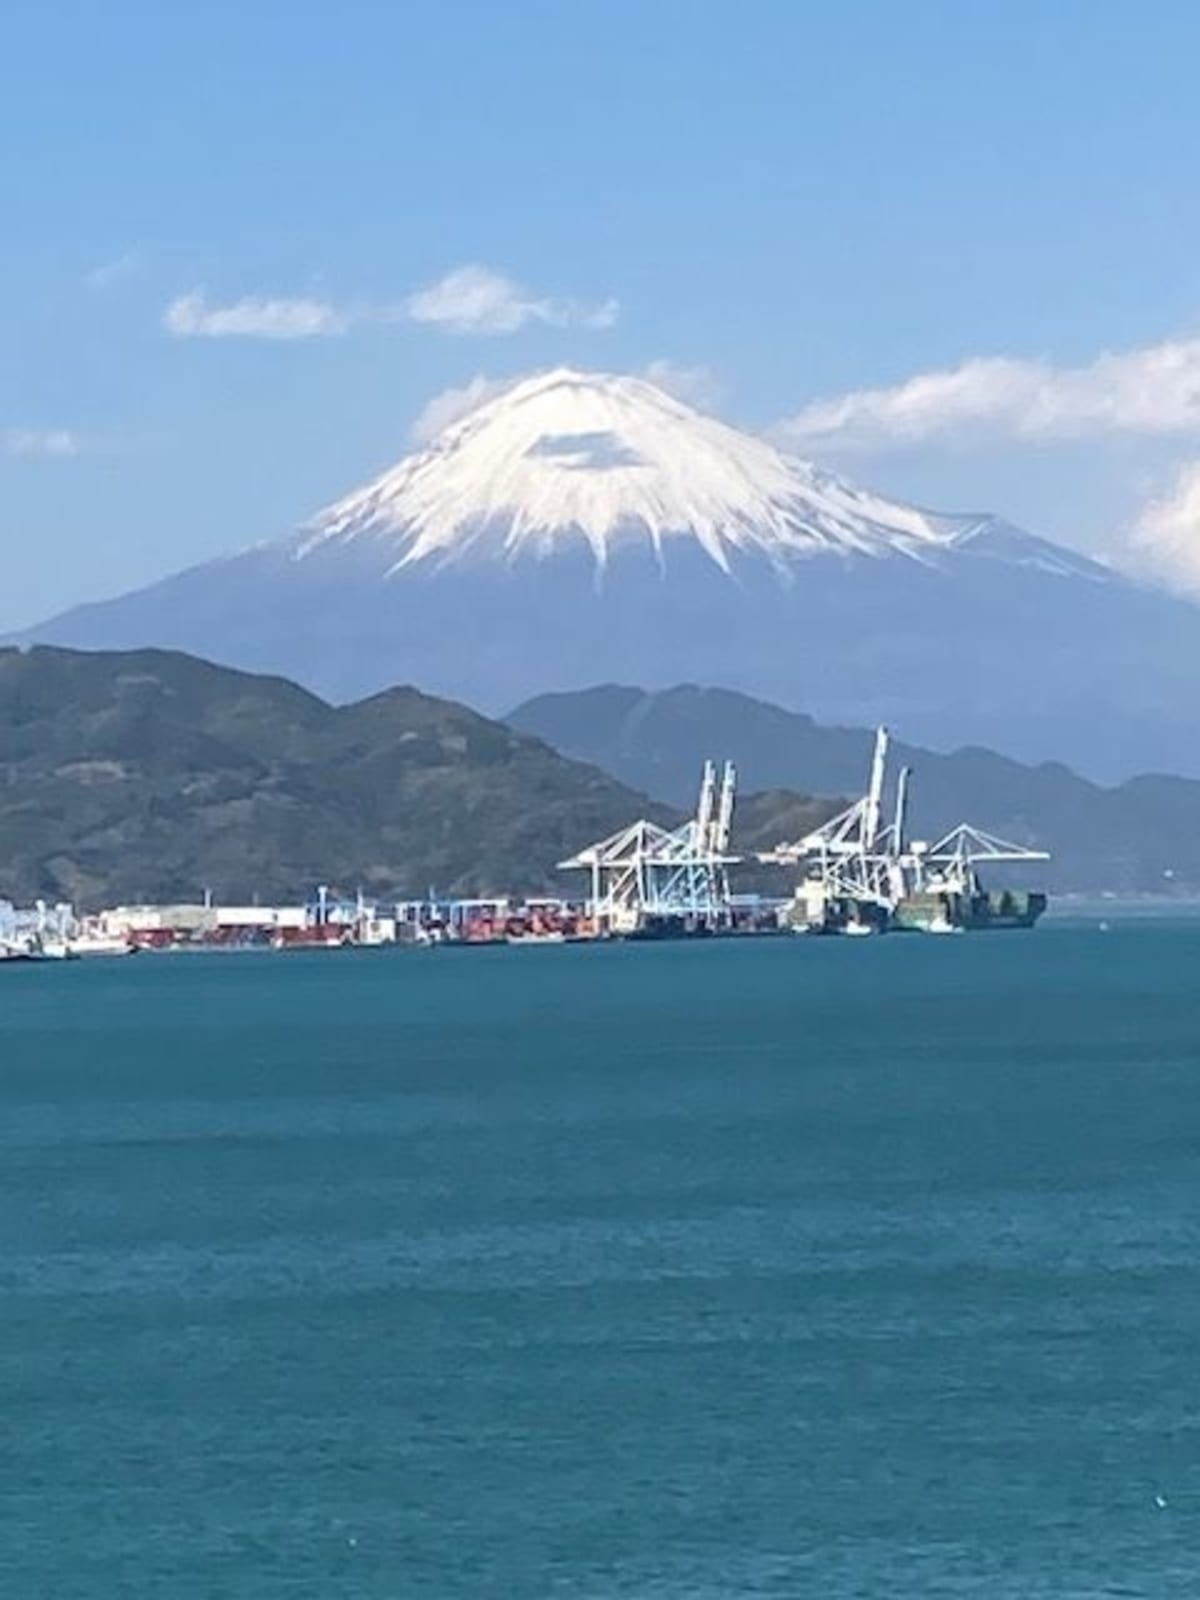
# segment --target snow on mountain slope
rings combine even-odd
[[[623,680],[652,690],[683,682],[711,683],[856,726],[881,719],[932,745],[982,741],[1031,760],[1060,755],[1103,777],[1153,767],[1200,772],[1194,686],[1200,675],[1200,610],[991,516],[936,515],[863,491],[686,406],[642,379],[561,370],[521,380],[295,533],[45,622],[23,638],[87,648],[176,647],[234,665],[285,674],[340,700],[404,681],[497,713],[541,693]]]
[[[391,552],[395,569],[422,562],[551,554],[571,541],[585,540],[602,568],[618,543],[649,542],[661,563],[668,539],[692,539],[725,571],[734,552],[755,552],[778,562],[826,552],[923,558],[982,532],[979,518],[938,516],[861,491],[803,462],[784,456],[769,443],[697,412],[642,378],[557,370],[524,380],[451,425],[432,444],[325,511],[298,539],[294,552],[300,559],[333,542],[376,541]]]

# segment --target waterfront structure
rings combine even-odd
[[[68,941],[75,927],[74,911],[68,903],[49,905],[40,899],[30,908],[19,908],[7,900],[0,900],[0,959],[29,958],[53,958],[66,954]]]
[[[718,784],[716,765],[710,759],[704,766],[696,814],[673,831],[643,817],[559,863],[561,869],[589,874],[591,918],[597,933],[631,936],[677,931],[712,932],[730,926],[731,904],[728,869],[741,858],[729,853],[737,775],[732,763],[726,761]]]
[[[796,889],[792,915],[794,925],[807,930],[849,933],[908,929],[929,932],[952,932],[971,928],[1031,926],[1046,908],[1045,895],[1021,891],[987,892],[981,883],[978,867],[988,864],[1045,862],[1049,853],[1015,844],[963,822],[936,842],[910,841],[907,834],[911,770],[905,766],[898,774],[890,817],[884,808],[890,735],[884,726],[877,731],[866,793],[849,807],[801,839],[758,854],[760,862],[801,868],[804,874]]]
[[[97,950],[102,942],[142,949],[168,949],[184,947],[222,947],[375,945],[393,942],[397,936],[395,916],[358,896],[348,900],[337,898],[323,885],[309,903],[288,905],[220,904],[207,895],[200,901],[168,904],[139,904],[112,907],[77,922],[80,937],[86,937]]]

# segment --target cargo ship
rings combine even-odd
[[[1044,850],[1007,841],[964,822],[934,843],[910,840],[907,832],[910,770],[901,768],[889,816],[884,807],[889,737],[886,727],[878,729],[867,791],[860,799],[801,840],[758,855],[763,863],[800,867],[804,875],[784,916],[794,931],[823,934],[857,934],[909,931],[935,934],[1034,927],[1046,909],[1047,895],[1035,890],[986,890],[978,875],[978,866],[1043,862],[1050,858]]]
[[[889,926],[892,930],[932,933],[1033,928],[1047,908],[1047,895],[1034,891],[987,891],[977,886],[971,891],[929,889],[907,895],[898,900],[891,914]]]

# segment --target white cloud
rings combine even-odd
[[[176,337],[239,337],[278,340],[298,340],[344,333],[351,323],[348,314],[328,302],[308,297],[268,298],[249,296],[225,305],[210,304],[203,291],[199,290],[177,298],[168,305],[163,315],[163,326]]]
[[[1039,442],[1115,434],[1162,435],[1200,433],[1200,338],[1169,341],[1117,354],[1105,353],[1085,365],[1064,368],[1044,361],[1004,357],[974,358],[954,368],[921,373],[895,386],[860,390],[810,404],[779,425],[776,432],[788,442],[839,449],[866,450],[939,438],[1011,438]]]
[[[170,302],[163,315],[163,327],[176,337],[231,337],[294,340],[341,334],[358,324],[408,322],[435,326],[457,334],[509,334],[531,324],[598,329],[610,327],[619,315],[618,303],[611,299],[597,304],[535,296],[514,281],[483,266],[469,265],[452,271],[437,282],[412,294],[398,306],[360,302],[348,307],[310,296],[284,297],[246,296],[225,304],[212,304],[203,290],[197,289]]]
[[[511,279],[485,266],[472,264],[455,269],[436,282],[409,296],[402,308],[402,315],[414,322],[436,326],[457,334],[503,335],[513,333],[533,322],[557,327],[578,326],[602,330],[613,325],[619,313],[619,305],[613,298],[595,305],[585,305],[573,300],[538,297]]]
[[[77,456],[82,446],[77,435],[66,429],[46,429],[16,428],[4,431],[0,436],[5,453],[11,456],[28,458],[39,457],[61,458]]]
[[[1200,594],[1200,460],[1182,465],[1169,491],[1146,504],[1132,529],[1129,544],[1133,560],[1150,575],[1163,579],[1174,586]]]
[[[420,446],[427,445],[446,428],[481,405],[512,387],[516,379],[492,379],[480,374],[460,386],[447,388],[429,400],[415,419],[410,429],[411,441]]]
[[[689,366],[678,364],[664,357],[649,362],[641,374],[648,380],[680,400],[706,410],[715,409],[722,397],[722,386],[712,369],[701,365]]]
[[[142,251],[134,249],[126,252],[111,260],[101,263],[84,275],[84,282],[88,287],[99,290],[106,289],[138,275],[144,269],[145,263]]]

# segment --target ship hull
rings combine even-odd
[[[930,892],[909,896],[897,903],[890,923],[894,930],[926,932],[1011,930],[1032,928],[1046,911],[1047,899],[1044,894],[1033,892],[994,891],[969,894],[950,892]]]

